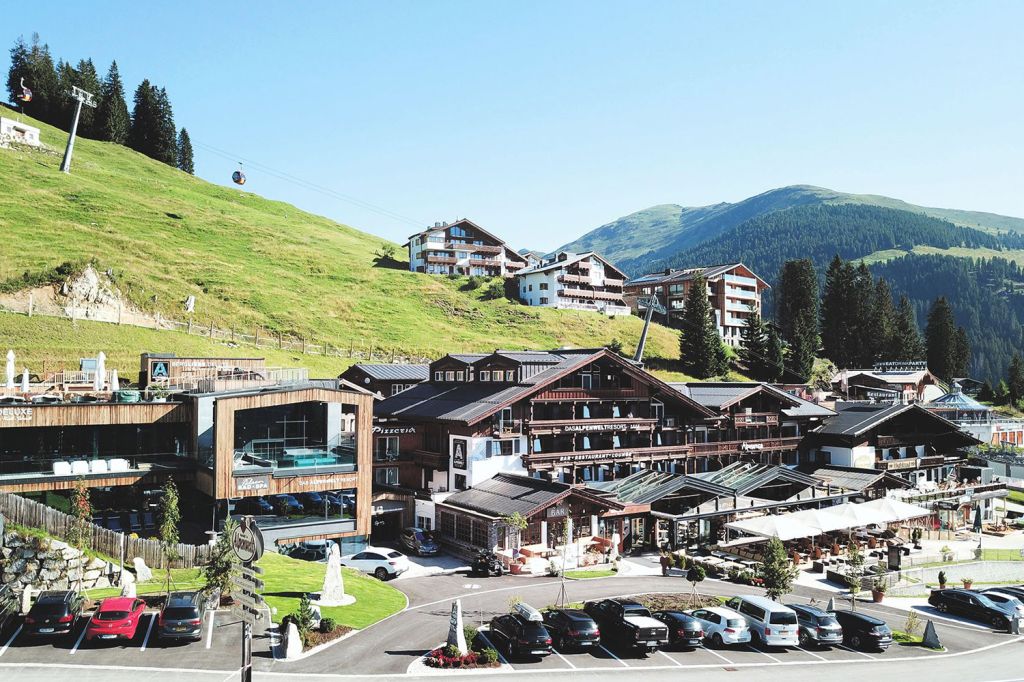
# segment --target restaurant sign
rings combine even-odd
[[[416,426],[401,426],[397,425],[393,426],[387,426],[375,425],[372,430],[375,435],[393,435],[416,434]]]
[[[562,427],[562,431],[567,432],[614,431],[639,430],[640,424],[618,424],[598,423],[596,424],[569,424]]]
[[[467,469],[467,441],[463,439],[452,439],[452,464],[453,468],[464,470]]]
[[[33,407],[0,407],[0,422],[28,422],[33,420]]]
[[[241,563],[248,564],[259,560],[264,552],[264,542],[262,534],[251,516],[244,516],[239,525],[234,528],[230,538],[231,548]]]

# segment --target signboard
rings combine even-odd
[[[568,504],[564,502],[552,506],[547,509],[546,516],[548,518],[560,518],[568,515]]]
[[[259,560],[264,552],[264,544],[262,534],[251,516],[245,516],[234,530],[231,537],[231,547],[241,563],[249,564]]]
[[[150,380],[160,379],[161,380],[165,380],[170,379],[169,362],[165,360],[155,360],[151,362],[149,377]]]
[[[416,426],[385,426],[375,425],[372,430],[375,435],[393,435],[416,434]]]
[[[919,462],[917,458],[907,458],[903,459],[883,460],[885,467],[885,469],[890,471],[897,470],[913,469],[917,468]]]
[[[0,407],[0,422],[28,422],[33,420],[33,407]]]
[[[453,439],[452,444],[452,464],[453,468],[465,470],[467,467],[467,441],[463,439]]]
[[[248,477],[235,479],[235,487],[236,491],[248,491],[265,490],[269,489],[269,476],[259,476],[257,477]]]
[[[570,424],[563,426],[561,430],[565,432],[602,431],[619,431],[649,429],[651,425],[635,424],[605,424],[599,423],[597,424]]]

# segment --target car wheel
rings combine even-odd
[[[724,644],[722,637],[719,633],[715,633],[712,637],[711,641],[713,648],[718,649],[723,648]]]
[[[850,644],[852,648],[860,650],[861,646],[861,640],[859,635],[852,635],[850,638]]]
[[[387,570],[383,567],[379,567],[374,570],[374,576],[379,580],[383,581],[387,580],[389,574]]]
[[[810,645],[810,638],[805,630],[801,629],[798,634],[798,638],[800,646],[805,648]]]
[[[944,602],[939,602],[936,607],[940,612],[945,613],[948,611],[948,607],[946,603]]]
[[[999,630],[1008,630],[1009,628],[1004,618],[997,615],[992,617],[991,622],[994,629]]]

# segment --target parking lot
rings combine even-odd
[[[71,634],[53,637],[29,636],[21,626],[5,632],[0,640],[0,665],[40,663],[106,666],[133,666],[181,669],[185,668],[229,671],[237,668],[237,661],[240,655],[241,626],[232,614],[225,610],[206,612],[203,625],[203,639],[197,642],[160,640],[157,636],[156,621],[158,614],[157,610],[149,610],[143,615],[133,640],[86,641],[84,635],[89,617],[80,618]],[[254,652],[258,649],[267,650],[266,645],[254,641]]]

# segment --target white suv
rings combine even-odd
[[[799,643],[799,626],[797,614],[793,610],[766,597],[758,596],[737,596],[728,600],[725,605],[741,614],[745,619],[754,641],[768,646],[785,647],[796,647]]]
[[[363,551],[341,557],[341,566],[350,567],[372,575],[382,581],[387,579],[396,577],[410,568],[407,556],[395,550],[384,548],[367,547]]]

